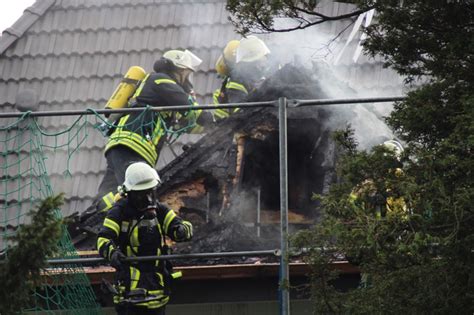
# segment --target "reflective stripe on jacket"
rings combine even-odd
[[[135,121],[130,121],[130,115],[126,115],[120,119],[116,129],[110,137],[105,149],[105,153],[111,148],[117,145],[123,145],[129,147],[140,155],[151,165],[155,165],[158,158],[155,145],[158,143],[163,133],[161,129],[161,122],[154,119],[151,123],[156,126],[152,128],[152,132],[143,132],[142,123],[142,119],[139,119],[135,118]],[[149,114],[155,116],[155,113],[145,113],[145,115]],[[130,129],[135,131],[137,132],[130,131]]]
[[[230,76],[223,80],[223,86],[219,89],[216,90],[213,94],[213,100],[214,104],[236,103],[244,101],[248,94],[248,90],[244,85],[230,80]],[[218,109],[214,110],[214,115],[216,119],[223,119],[228,117],[232,114],[236,113],[240,108],[230,108],[228,109]]]
[[[173,124],[175,120],[179,120],[183,116],[178,112],[161,112],[145,111],[126,115],[119,119],[117,126],[111,135],[105,148],[105,152],[117,145],[123,145],[128,147],[142,156],[150,165],[154,166],[158,159],[158,154],[161,148],[166,131],[166,127],[163,123],[167,125]],[[188,93],[168,75],[163,73],[152,73],[147,75],[138,88],[132,98],[136,104],[135,107],[155,106],[194,105],[190,100],[191,99]],[[192,115],[189,119],[193,119],[190,125],[194,125],[196,115]]]

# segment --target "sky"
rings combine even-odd
[[[16,22],[20,18],[23,13],[23,11],[34,3],[35,3],[35,0],[0,0],[1,5],[0,14],[0,32],[2,32]]]

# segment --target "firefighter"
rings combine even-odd
[[[384,193],[378,192],[372,179],[367,179],[358,186],[358,188],[353,190],[350,195],[350,201],[354,207],[363,207],[368,209],[373,212],[374,216],[377,220],[381,220],[387,218],[387,216],[398,216],[405,220],[409,218],[410,212],[403,198],[390,196],[391,190],[388,183]],[[391,152],[401,166],[400,160],[404,149],[401,143],[396,140],[389,140],[382,143],[382,145],[386,150]],[[372,282],[371,274],[363,272],[361,275],[359,286],[361,288],[366,288],[370,286]],[[390,169],[389,172],[392,172],[397,177],[403,176],[403,171],[399,166],[394,169]],[[351,257],[346,257],[354,266],[359,264],[359,258]],[[358,199],[363,195],[368,196],[368,202],[359,203]]]
[[[397,198],[392,196],[387,196],[386,201],[385,212],[377,212],[377,215],[380,217],[384,216],[387,212],[402,214],[403,219],[407,219],[410,214],[411,214],[411,210],[407,206],[404,199],[400,197]],[[388,140],[383,143],[383,145],[387,150],[391,151],[397,160],[400,165],[391,171],[393,172],[395,176],[399,178],[405,175],[401,167],[401,156],[404,152],[404,148],[400,142],[396,140]],[[387,192],[389,193],[391,192],[391,188],[387,186]]]
[[[258,86],[264,79],[263,75],[266,67],[266,59],[270,51],[264,42],[255,36],[249,36],[238,41],[234,39],[228,43],[216,63],[216,70],[220,76],[224,77],[221,88],[216,90],[213,95],[214,104],[237,103],[244,102],[249,94],[258,87]],[[215,120],[223,119],[228,117],[239,110],[237,107],[232,109],[215,109],[214,114]]]
[[[159,154],[164,144],[170,137],[177,136],[182,132],[191,132],[198,124],[205,125],[214,119],[209,112],[191,111],[179,112],[173,111],[161,112],[145,111],[122,115],[116,123],[116,127],[112,130],[105,148],[105,157],[107,161],[106,173],[98,189],[98,196],[93,204],[81,216],[81,221],[85,221],[88,217],[97,212],[105,212],[111,208],[116,197],[116,189],[124,180],[125,169],[133,162],[142,161],[154,167],[158,160]],[[188,105],[197,105],[190,76],[201,62],[199,58],[189,51],[169,50],[154,65],[154,72],[147,74],[129,101],[129,107]]]
[[[156,188],[160,183],[160,179],[155,169],[145,162],[137,162],[132,164],[126,169],[125,180],[121,188],[122,198],[116,202],[107,214],[98,236],[97,247],[100,255],[109,261],[116,270],[116,282],[113,288],[115,305],[117,314],[165,314],[165,307],[170,297],[170,284],[180,273],[173,273],[170,263],[164,260],[133,262],[124,262],[125,257],[156,256],[167,254],[168,249],[165,242],[165,235],[177,242],[188,241],[193,237],[192,224],[176,215],[173,210],[158,201],[156,195]]]
[[[409,213],[405,201],[401,198],[390,196],[391,190],[389,186],[384,194],[377,192],[372,179],[367,179],[362,183],[360,184],[358,188],[353,190],[350,197],[354,204],[354,206],[361,195],[365,195],[370,197],[370,203],[366,205],[369,209],[373,209],[375,217],[378,219],[384,218],[388,214],[402,214],[403,218],[407,218]],[[399,164],[402,153],[404,150],[400,142],[396,140],[390,140],[383,142],[382,146],[387,150],[393,153]],[[399,167],[389,171],[398,177],[403,176],[403,170]]]

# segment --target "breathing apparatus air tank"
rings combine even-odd
[[[144,69],[138,66],[131,66],[128,70],[123,78],[106,104],[104,109],[119,109],[127,107],[128,100],[134,93],[141,80],[147,75]],[[108,117],[108,122],[113,123],[122,114],[110,114],[105,116]]]
[[[146,74],[145,70],[138,66],[131,66],[128,70],[118,86],[117,87],[114,92],[105,105],[104,109],[119,109],[127,107],[129,99],[133,95],[141,81],[145,78]],[[105,136],[109,136],[113,132],[114,128],[113,124],[121,117],[122,113],[114,113],[112,114],[107,114],[103,115],[107,118],[107,121],[100,124],[97,127],[102,133]]]

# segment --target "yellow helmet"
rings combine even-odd
[[[238,40],[232,40],[227,43],[227,44],[224,49],[223,52],[216,62],[215,66],[217,73],[224,76],[229,74],[229,67],[231,67],[235,64],[236,60],[236,51],[240,43]]]
[[[258,61],[262,59],[271,52],[263,41],[255,36],[252,35],[247,37],[240,40],[240,43],[236,52],[236,63],[245,62],[253,62]]]

